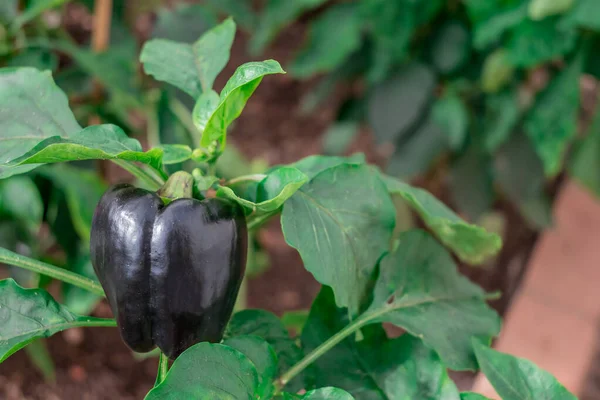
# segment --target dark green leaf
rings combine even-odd
[[[562,385],[550,374],[529,361],[496,351],[474,339],[473,344],[479,366],[498,394],[505,400],[547,399],[552,400],[574,400],[578,399]]]
[[[45,138],[56,136],[67,137],[81,130],[68,106],[68,100],[64,93],[56,86],[49,73],[30,68],[6,68],[0,70],[0,177],[6,177],[34,169],[36,165],[28,165],[17,167],[9,167],[2,165],[24,154]]]
[[[192,43],[211,27],[217,24],[216,16],[203,5],[198,4],[178,3],[172,8],[160,8],[157,14],[157,20],[152,33],[152,38],[166,39],[178,42]]]
[[[315,74],[332,71],[348,58],[360,46],[361,38],[361,28],[362,22],[355,3],[348,3],[344,4],[338,4],[330,7],[320,16],[312,22],[309,33],[308,42],[304,49],[298,55],[291,66],[291,70],[294,75],[301,78],[305,78]],[[331,26],[337,27],[332,31]]]
[[[191,148],[187,145],[177,144],[167,144],[158,147],[163,150],[163,156],[162,160],[163,164],[167,165],[180,163],[185,161],[191,158],[192,152]]]
[[[410,399],[429,400],[445,399],[450,400],[459,400],[458,389],[449,378],[446,369],[435,352],[425,347],[419,339],[406,334],[396,339],[388,339],[383,329],[379,326],[364,328],[362,341],[356,341],[352,334],[319,358],[313,366],[316,386],[334,385],[348,391],[358,400],[396,400]],[[336,308],[330,288],[324,288],[311,307],[309,319],[302,333],[302,343],[306,352],[312,351],[347,325],[347,313],[342,309]]]
[[[481,395],[476,393],[470,392],[462,392],[461,395],[460,399],[463,400],[493,400]]]
[[[475,24],[473,44],[476,49],[483,50],[501,38],[504,33],[525,21],[527,17],[527,1],[522,1],[510,2],[508,5],[498,6],[482,21]],[[473,0],[471,3],[479,2],[484,3],[479,0]],[[494,7],[492,1],[489,1],[491,7]]]
[[[468,134],[469,122],[469,112],[462,100],[456,93],[450,92],[434,103],[432,111],[432,116],[434,120],[447,134],[447,140],[451,148],[455,150],[461,148]]]
[[[63,298],[64,305],[75,313],[82,315],[89,315],[94,309],[102,297],[90,292],[72,285],[67,284],[63,284]],[[89,253],[86,251],[82,253],[79,258],[75,260],[73,264],[69,265],[70,270],[78,274],[97,281],[98,280],[90,260]]]
[[[435,76],[431,69],[425,65],[416,63],[411,63],[398,71],[394,76],[375,87],[368,97],[368,120],[379,143],[380,142],[393,142],[397,139],[403,137],[413,129],[418,120],[423,116],[432,97],[435,86]]]
[[[395,221],[395,208],[377,171],[365,165],[342,164],[319,173],[285,203],[281,220],[282,228],[286,242],[299,251],[306,269],[312,273],[318,281],[333,288],[338,305],[348,308],[352,314],[356,314],[364,297],[377,261],[388,248]]]
[[[278,62],[273,60],[268,60],[260,62],[249,62],[244,64],[237,68],[235,72],[225,85],[220,94],[220,102],[218,106],[210,117],[202,134],[201,141],[201,145],[208,148],[214,141],[220,140],[223,146],[226,139],[227,127],[240,115],[248,100],[252,95],[262,80],[265,75],[285,73]]]
[[[303,395],[293,395],[288,393],[284,393],[283,400],[293,400],[297,399],[306,400],[354,400],[355,398],[344,390],[334,387],[326,387],[309,391]]]
[[[255,395],[262,399],[266,399],[270,398],[273,392],[274,388],[273,382],[276,377],[278,367],[277,360],[277,355],[269,343],[257,336],[237,336],[223,341],[223,344],[235,349],[247,356],[254,365],[258,373],[259,383]]]
[[[235,337],[245,335],[254,335],[262,338],[268,342],[275,351],[278,361],[278,374],[285,372],[301,359],[303,355],[302,351],[290,337],[286,329],[278,318],[274,315],[264,310],[245,310],[235,313],[227,328],[226,337]],[[292,381],[285,387],[289,390],[298,390],[303,387],[301,381],[297,379]]]
[[[48,49],[38,48],[31,48],[25,50],[7,61],[7,66],[12,67],[30,67],[42,70],[50,70],[54,71],[58,66],[58,56]]]
[[[347,157],[326,156],[318,155],[309,156],[294,163],[287,166],[296,168],[306,174],[311,179],[323,171],[327,169],[335,167],[344,164],[356,165],[365,164],[365,159],[364,154],[358,153],[357,154]]]
[[[471,340],[474,336],[488,342],[499,333],[501,322],[499,317],[485,302],[486,295],[483,290],[459,274],[450,254],[427,233],[415,230],[406,232],[399,237],[399,244],[395,251],[384,258],[380,265],[380,274],[374,289],[374,296],[372,304],[363,316],[371,322],[389,322],[401,327],[411,334],[422,339],[427,346],[435,350],[446,365],[454,370],[477,370],[477,365],[474,356]]]
[[[514,66],[525,67],[532,67],[537,65],[565,55],[575,48],[577,40],[577,30],[570,28],[560,29],[558,22],[557,17],[550,17],[540,21],[533,21],[527,20],[519,24],[513,31],[506,47],[511,62]]]
[[[8,217],[16,220],[20,223],[24,223],[30,232],[34,234],[39,230],[42,221],[44,206],[39,190],[31,179],[25,176],[17,176],[9,179],[0,180],[0,217]]]
[[[327,0],[296,0],[292,2],[284,0],[269,0],[261,11],[260,15],[257,21],[256,29],[251,38],[250,43],[250,53],[257,54],[261,53],[282,28],[291,23],[299,16],[303,13],[319,6]]]
[[[202,342],[189,348],[175,360],[164,381],[149,392],[145,398],[147,400],[169,400],[195,398],[220,400],[243,399],[253,399],[259,386],[259,377],[255,367],[251,360],[241,352],[225,345]]]
[[[74,314],[59,304],[44,289],[25,289],[16,284],[11,278],[0,281],[0,320],[4,321],[0,328],[0,363],[33,340],[44,337],[48,337],[60,331],[73,327],[92,326],[99,323],[109,327],[112,320],[81,316]]]
[[[235,34],[236,26],[232,19],[228,19],[205,33],[193,44],[182,43],[164,39],[154,39],[145,43],[140,58],[146,73],[153,76],[158,80],[167,82],[186,92],[196,100],[203,91],[211,90],[214,80],[224,67],[229,59],[230,51]]]
[[[301,332],[307,320],[309,314],[308,310],[295,310],[293,311],[288,311],[283,314],[281,318],[282,323],[286,329],[298,332]]]
[[[497,235],[486,231],[482,228],[467,223],[459,217],[451,210],[427,191],[413,187],[401,181],[384,175],[384,180],[390,193],[400,195],[421,217],[427,225],[443,243],[455,252],[462,260],[471,264],[477,264],[494,255],[500,250],[502,243],[501,238]]]
[[[444,25],[437,34],[437,38],[433,43],[431,50],[431,59],[433,64],[440,73],[445,74],[450,74],[456,71],[463,66],[470,56],[471,46],[471,42],[470,33],[462,23],[451,20]]]
[[[253,5],[252,0],[205,0],[206,7],[213,9],[222,15],[231,16],[240,26],[248,31],[253,32],[256,26],[256,22],[257,16],[253,9]]]
[[[518,94],[516,90],[512,90],[493,95],[486,96],[485,102],[484,137],[486,149],[491,152],[497,150],[499,146],[506,142],[516,127],[521,115],[518,102]]]
[[[544,170],[547,176],[552,177],[560,172],[563,162],[564,155],[568,146],[576,134],[580,97],[579,82],[583,69],[584,57],[581,52],[569,65],[554,78],[545,90],[538,97],[535,104],[527,116],[524,125],[524,129],[531,140],[544,165]]]

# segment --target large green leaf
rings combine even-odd
[[[269,43],[277,34],[284,27],[294,21],[297,17],[303,13],[319,6],[325,2],[325,0],[298,0],[291,2],[284,0],[269,0],[261,11],[259,15],[255,31],[251,37],[250,44],[250,51],[255,54],[261,53]]]
[[[570,28],[561,28],[558,23],[558,17],[550,17],[540,21],[535,21],[527,20],[521,23],[514,29],[508,42],[506,48],[508,52],[509,58],[513,65],[523,67],[532,67],[536,65],[565,55],[575,48],[577,41],[577,30]]]
[[[398,247],[381,261],[379,277],[375,285],[372,304],[362,317],[371,322],[389,322],[401,327],[411,334],[422,339],[427,346],[435,350],[446,365],[454,370],[476,370],[477,366],[471,342],[471,337],[477,337],[487,342],[500,332],[500,317],[485,303],[486,295],[484,291],[459,274],[450,254],[427,233],[415,230],[404,233],[400,236]]]
[[[364,154],[358,153],[349,157],[345,157],[315,155],[306,157],[292,164],[288,165],[288,167],[293,167],[299,170],[305,174],[311,179],[323,171],[336,166],[344,164],[352,164],[356,165],[365,164],[365,158]]]
[[[281,167],[272,171],[261,181],[257,184],[256,191],[253,198],[247,199],[237,194],[232,188],[225,186],[220,186],[217,192],[217,196],[231,199],[237,202],[247,209],[249,213],[253,212],[260,213],[272,213],[278,209],[301,187],[308,181],[308,177],[298,169],[291,167]]]
[[[5,175],[14,173],[14,168],[29,164],[41,164],[80,160],[99,159],[134,161],[147,164],[160,171],[162,167],[162,149],[158,148],[143,152],[141,145],[136,139],[128,138],[121,128],[114,125],[105,124],[91,126],[71,135],[67,138],[55,136],[44,139],[24,154],[6,163]]]
[[[278,363],[278,373],[281,374],[286,371],[299,361],[303,357],[303,352],[289,335],[287,330],[276,316],[269,312],[264,310],[243,310],[235,314],[229,324],[226,331],[226,337],[234,337],[245,335],[254,335],[263,338],[274,350],[277,355]],[[286,385],[286,389],[291,390],[298,390],[304,387],[301,380],[295,379]]]
[[[448,376],[446,369],[435,352],[425,347],[419,339],[406,334],[396,339],[388,339],[383,329],[379,325],[363,329],[363,339],[357,342],[352,334],[319,358],[313,365],[316,387],[334,385],[348,391],[358,400],[401,400],[408,399],[431,400],[443,399],[448,400],[458,400],[459,396],[457,388]],[[336,308],[331,289],[324,287],[312,306],[309,318],[302,334],[302,341],[305,351],[312,351],[347,325],[347,313],[342,309]]]
[[[223,344],[235,349],[247,356],[254,365],[258,373],[259,383],[255,394],[256,398],[262,399],[266,399],[270,398],[274,390],[273,382],[276,377],[277,371],[277,355],[269,343],[257,336],[246,335],[225,339]]]
[[[201,146],[208,147],[215,141],[219,139],[224,146],[228,126],[240,115],[247,102],[258,86],[265,75],[274,74],[285,73],[278,62],[273,60],[267,60],[260,62],[249,62],[244,64],[237,68],[220,93],[220,100],[219,104],[210,117],[202,134],[201,141]]]
[[[424,64],[412,63],[403,67],[392,77],[374,88],[368,97],[368,119],[378,142],[393,142],[409,133],[419,119],[423,116],[432,97],[435,86],[435,76],[432,70]]]
[[[11,175],[28,171],[37,166],[29,165],[17,167],[8,167],[4,165],[9,161],[21,156],[41,141],[49,137],[56,136],[67,137],[81,130],[68,106],[68,101],[65,95],[55,84],[50,74],[31,68],[6,68],[0,70],[0,177],[7,177]]]
[[[254,399],[259,387],[259,376],[254,364],[248,357],[241,352],[225,345],[202,342],[188,349],[176,359],[163,382],[151,390],[144,399],[149,400],[174,400],[192,398],[221,400],[244,399]]]
[[[27,227],[29,231],[35,234],[39,230],[42,220],[44,210],[44,206],[42,198],[38,189],[31,178],[23,176],[17,176],[9,179],[0,180],[0,217],[7,217],[14,219],[23,224]]]
[[[384,175],[384,180],[390,193],[400,195],[421,217],[427,225],[443,243],[455,252],[463,261],[473,264],[477,264],[494,255],[500,250],[502,243],[501,238],[495,234],[486,231],[480,227],[466,223],[451,210],[427,191],[413,187],[399,180]]]
[[[343,164],[323,171],[317,175],[285,203],[281,220],[282,227],[286,242],[298,250],[303,260],[305,268],[313,274],[318,281],[333,288],[339,306],[348,307],[350,312],[355,314],[366,294],[370,279],[379,258],[388,248],[395,221],[395,208],[377,171],[365,165]]]
[[[479,365],[481,369],[498,394],[505,400],[521,400],[536,399],[559,400],[576,400],[577,398],[562,385],[549,373],[538,367],[530,361],[496,351],[474,339],[473,344]]]
[[[580,53],[571,63],[553,79],[544,92],[539,95],[534,106],[526,117],[524,128],[527,134],[531,139],[536,150],[543,162],[546,175],[552,177],[560,172],[563,162],[564,155],[568,146],[576,133],[580,98],[579,81],[583,70],[584,60],[584,54]]]
[[[338,4],[328,8],[324,13],[312,22],[309,33],[308,42],[305,47],[298,55],[291,66],[291,70],[294,75],[301,78],[305,78],[315,74],[332,71],[346,60],[361,44],[361,28],[362,22],[356,4],[350,3],[344,4]],[[337,29],[330,29],[333,25]]]
[[[164,39],[156,39],[146,42],[140,56],[146,73],[153,76],[158,80],[167,82],[183,90],[196,100],[203,91],[211,90],[216,77],[226,65],[229,59],[231,46],[235,35],[236,27],[232,19],[228,19],[205,33],[193,44],[182,43]]]
[[[72,313],[58,303],[44,289],[24,289],[11,279],[0,280],[0,318],[3,322],[0,327],[0,363],[4,360],[34,340],[44,337],[48,337],[58,332],[69,328],[89,326],[115,326],[114,320],[80,316]]]

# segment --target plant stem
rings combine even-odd
[[[156,387],[161,384],[164,380],[168,372],[169,367],[168,362],[168,357],[161,352],[159,358],[157,374],[156,380],[154,386],[155,387]]]
[[[107,319],[85,320],[76,322],[70,325],[70,328],[85,327],[117,327],[117,323],[115,319],[109,318],[105,318]]]
[[[116,159],[114,160],[110,160],[122,168],[129,172],[137,178],[146,183],[151,189],[156,190],[160,188],[164,184],[164,180],[160,177],[151,174],[146,171],[132,162],[121,160]]]
[[[355,320],[312,351],[296,364],[277,379],[274,383],[276,391],[280,391],[286,384],[312,363],[348,336],[368,323],[370,318],[364,314]]]
[[[81,288],[98,295],[105,296],[103,289],[99,283],[91,279],[47,263],[26,257],[3,248],[0,248],[0,263],[2,263],[22,268],[57,279]]]
[[[263,225],[265,223],[272,217],[277,214],[277,212],[273,212],[275,213],[264,214],[258,217],[250,218],[247,221],[247,227],[248,231],[253,231],[257,229]]]
[[[258,182],[256,181],[261,181],[267,176],[264,174],[253,174],[251,175],[246,175],[237,177],[230,180],[225,183],[225,186],[227,186],[238,183],[242,182],[251,181]]]
[[[200,147],[200,138],[201,134],[198,130],[194,124],[192,114],[188,109],[182,102],[175,98],[171,98],[169,102],[169,107],[171,111],[180,121],[185,127],[190,135],[194,147]]]

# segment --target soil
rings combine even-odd
[[[58,399],[141,399],[154,383],[157,359],[136,360],[120,339],[117,329],[82,329],[60,333],[46,340],[56,367],[56,383],[46,383],[22,350],[0,365],[0,399],[12,400],[31,399],[53,400]],[[299,111],[301,98],[312,89],[314,82],[301,83],[286,75],[265,78],[236,125],[229,138],[248,158],[261,157],[271,164],[288,163],[303,157],[320,152],[322,134],[334,117],[344,92],[352,88],[342,88],[313,114],[305,115]],[[308,309],[320,286],[303,267],[298,253],[286,245],[277,220],[273,220],[259,233],[259,241],[269,255],[270,268],[260,276],[249,281],[248,294],[248,307],[263,308],[280,314],[287,310]],[[504,249],[497,259],[484,268],[460,267],[465,274],[489,291],[501,291],[506,295],[493,305],[502,313],[507,309],[512,294],[517,287],[536,237],[512,208],[504,204],[498,204],[497,208],[505,215],[507,223]],[[286,31],[263,57],[277,59],[285,66],[304,36],[304,26],[298,24]],[[369,161],[382,165],[390,149],[376,147],[368,131],[363,131],[349,150],[359,150],[365,153]],[[233,49],[231,62],[223,75],[228,77],[236,66],[250,59],[245,52],[248,37],[240,33]],[[461,387],[468,388],[470,384],[470,375],[456,375]],[[110,313],[106,304],[101,304],[94,314],[104,316]]]

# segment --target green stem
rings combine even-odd
[[[156,190],[162,186],[165,182],[163,178],[152,174],[137,165],[132,162],[123,160],[110,160],[112,161],[148,185],[152,190]]]
[[[268,175],[262,174],[253,174],[249,175],[246,175],[237,177],[230,180],[225,183],[226,187],[227,186],[238,183],[243,182],[249,181],[258,182],[262,181]]]
[[[99,283],[91,279],[61,268],[33,259],[26,257],[3,248],[0,248],[0,263],[2,263],[22,268],[57,279],[81,288],[98,295],[105,296],[103,289]]]
[[[73,323],[69,325],[69,328],[88,327],[117,327],[117,323],[115,319],[109,318],[104,319],[94,319],[79,321]]]
[[[155,387],[156,387],[162,383],[166,377],[169,368],[168,361],[168,357],[161,352],[159,358],[159,360],[156,380],[154,386]]]
[[[275,213],[264,214],[258,217],[256,217],[248,218],[247,223],[247,227],[249,231],[253,231],[257,229],[263,225],[265,223],[272,217],[277,214],[277,212],[273,212]]]
[[[362,316],[355,320],[312,351],[296,364],[277,379],[274,383],[277,391],[279,391],[296,376],[312,363],[347,337],[369,322],[370,317],[364,314]]]
[[[194,147],[200,147],[200,138],[201,134],[198,130],[194,124],[192,115],[188,108],[180,101],[175,98],[171,98],[169,102],[169,107],[172,113],[177,117],[187,130],[193,143]]]

